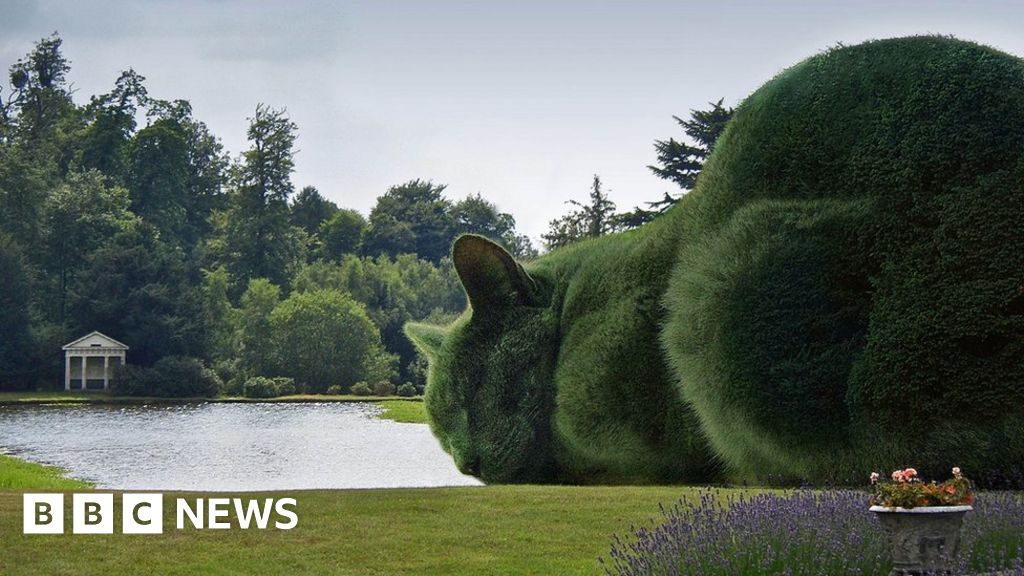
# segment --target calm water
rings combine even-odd
[[[397,423],[374,418],[381,408],[368,403],[232,404],[200,404],[136,406],[62,406],[0,407],[0,448],[28,460],[60,466],[75,477],[92,481],[102,488],[168,490],[237,491],[336,488],[362,488],[479,485],[479,481],[461,474],[425,425]]]

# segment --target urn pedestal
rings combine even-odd
[[[885,531],[893,563],[892,576],[956,575],[957,571],[960,533],[964,515],[973,508],[969,506],[934,506],[909,509],[872,506],[869,510],[877,514]]]

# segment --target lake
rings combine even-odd
[[[269,490],[418,487],[481,485],[480,481],[460,473],[425,424],[402,424],[375,418],[381,409],[372,403],[195,403],[130,406],[98,405],[0,406],[0,449],[27,460],[59,466],[74,477],[94,482],[101,488],[123,490],[265,491]]]

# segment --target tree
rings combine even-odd
[[[40,155],[50,155],[55,149],[54,131],[63,118],[75,108],[65,84],[70,65],[60,50],[62,40],[56,33],[36,43],[32,52],[26,58],[21,59],[10,68],[11,95],[1,108],[6,133],[0,135],[5,139],[15,135],[24,141],[33,144]]]
[[[286,285],[294,271],[303,259],[304,243],[299,229],[291,225],[287,200],[294,189],[290,177],[293,167],[293,148],[297,127],[288,118],[283,110],[273,110],[261,104],[250,121],[248,132],[251,148],[243,153],[243,163],[234,171],[235,189],[231,194],[226,217],[219,220],[223,228],[218,231],[221,241],[218,247],[221,251],[220,256],[237,282],[243,282],[251,278],[266,278],[278,285]]]
[[[201,293],[203,318],[208,332],[208,348],[206,356],[215,361],[230,360],[235,358],[238,351],[238,311],[233,308],[229,299],[228,293],[230,282],[229,274],[225,268],[220,267],[210,271],[204,270],[202,282],[200,287]]]
[[[542,235],[548,249],[554,249],[585,238],[599,237],[616,229],[616,221],[614,217],[616,206],[602,189],[602,184],[599,176],[595,174],[593,178],[588,205],[574,200],[567,201],[578,208],[564,216],[549,223],[549,232]]]
[[[673,117],[695,144],[689,144],[671,138],[666,141],[659,140],[655,142],[659,166],[649,166],[649,169],[661,178],[674,182],[685,191],[691,190],[695,184],[704,162],[709,156],[735,110],[722,107],[724,98],[717,102],[708,104],[712,107],[706,110],[691,110],[690,120],[684,120],[676,116]]]
[[[250,375],[270,375],[275,364],[274,357],[276,353],[270,327],[270,316],[280,299],[280,288],[263,278],[249,280],[247,291],[241,296],[241,305],[238,315],[238,326],[239,362],[241,369]]]
[[[61,39],[55,34],[37,42],[32,52],[9,68],[10,87],[6,97],[0,92],[0,223],[24,248],[40,243],[44,201],[50,190],[59,184],[67,163],[65,151],[67,134],[78,129],[78,114],[66,85],[66,74],[71,67],[60,51]],[[30,260],[36,260],[34,252],[29,255]]]
[[[375,258],[347,255],[338,263],[321,261],[305,266],[294,281],[293,291],[306,292],[324,289],[345,292],[366,306],[369,315],[380,332],[382,342],[387,350],[399,356],[402,380],[411,379],[410,364],[416,359],[416,352],[403,332],[403,326],[407,321],[447,317],[462,311],[466,306],[465,296],[450,259],[445,259],[436,265],[409,253],[392,259],[383,256]]]
[[[355,210],[339,209],[328,218],[320,223],[317,233],[320,243],[320,255],[327,260],[340,260],[344,255],[357,253],[361,237],[367,224],[365,218]]]
[[[470,233],[482,235],[490,238],[502,245],[514,256],[518,258],[532,258],[538,254],[527,236],[518,234],[515,229],[515,219],[511,214],[499,212],[496,205],[484,199],[478,192],[475,196],[468,196],[454,205],[451,210],[455,225],[457,234]]]
[[[290,207],[292,224],[305,230],[309,236],[313,236],[317,234],[322,223],[330,219],[339,209],[335,203],[323,197],[314,186],[305,186],[294,198]]]
[[[4,330],[4,335],[0,340],[0,373],[4,374],[4,381],[0,381],[0,386],[21,385],[30,380],[31,367],[28,355],[31,342],[29,309],[30,299],[30,287],[28,269],[21,249],[9,235],[0,232],[0,324]]]
[[[76,157],[79,168],[99,170],[115,184],[123,184],[127,169],[129,143],[136,127],[135,117],[138,108],[145,105],[148,100],[147,91],[144,85],[145,78],[134,71],[130,69],[123,72],[115,83],[114,89],[108,94],[93,97],[83,111],[84,117],[90,123],[80,132]]]
[[[76,274],[86,265],[88,256],[102,246],[119,232],[125,231],[138,224],[138,218],[129,211],[130,202],[127,190],[119,186],[108,187],[101,172],[93,171],[70,174],[64,183],[50,194],[44,207],[45,226],[44,237],[44,269],[49,272],[50,284],[48,289],[40,293],[41,305],[51,308],[51,312],[59,323],[65,320],[68,290]]]
[[[400,185],[391,187],[384,195],[378,198],[377,203],[370,213],[369,222],[363,238],[363,250],[365,254],[375,256],[384,254],[395,256],[404,253],[412,253],[436,263],[449,254],[455,223],[451,213],[451,203],[441,195],[447,187],[416,179]]]
[[[212,231],[211,216],[215,211],[226,208],[224,189],[227,182],[229,160],[220,141],[211,133],[206,125],[193,117],[190,103],[185,100],[164,101],[160,100],[150,100],[149,116],[151,121],[149,126],[164,125],[183,138],[186,159],[185,192],[182,198],[185,215],[185,226],[180,239],[188,248],[194,247]]]
[[[673,139],[654,141],[659,166],[647,166],[660,178],[674,182],[682,189],[684,194],[693,188],[704,164],[734,113],[734,109],[722,107],[724,98],[717,102],[708,104],[712,107],[705,110],[691,110],[690,120],[673,117],[693,143],[691,144]],[[674,197],[666,192],[661,200],[647,203],[649,209],[636,208],[632,211],[615,216],[619,226],[623,229],[635,228],[653,219],[675,205],[680,197]]]
[[[129,154],[129,165],[127,181],[131,197],[132,210],[144,220],[157,227],[164,239],[178,245],[191,246],[195,235],[187,230],[189,161],[186,140],[181,126],[172,120],[160,119],[138,132],[131,143]]]
[[[85,266],[75,278],[70,290],[72,324],[81,332],[100,330],[130,343],[133,363],[150,366],[165,355],[206,356],[208,345],[202,311],[201,293],[188,276],[181,252],[161,241],[156,228],[143,222],[117,232],[87,256]]]
[[[341,291],[319,290],[310,292],[296,292],[274,309],[269,319],[279,360],[276,369],[278,373],[293,377],[309,392],[323,392],[333,383],[347,388],[359,381],[376,382],[388,382],[391,376],[389,366],[392,362],[381,346],[379,332],[367,315],[365,307]]]

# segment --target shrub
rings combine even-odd
[[[140,396],[169,397],[198,397],[205,398],[217,396],[223,388],[223,384],[218,376],[213,370],[206,368],[200,360],[189,357],[167,356],[156,362],[153,367],[149,368],[128,365],[122,368],[112,384],[112,390],[117,394]]]
[[[395,385],[389,382],[379,382],[373,385],[372,390],[373,395],[378,396],[391,396],[395,395]]]
[[[278,396],[284,396],[297,394],[298,390],[293,378],[289,377],[274,377],[273,380]]]
[[[341,386],[337,384],[333,384],[328,386],[326,390],[326,394],[331,395],[342,395],[343,391]]]
[[[956,462],[980,479],[999,468],[1024,467],[1024,292],[1021,288],[1024,181],[1024,60],[985,47],[944,37],[913,37],[832,49],[788,68],[740,103],[694,186],[669,212],[637,230],[583,241],[522,265],[484,236],[462,235],[453,245],[453,262],[471,305],[449,328],[409,324],[406,331],[431,363],[424,403],[434,432],[461,470],[490,482],[620,482],[713,481],[721,475],[854,479],[867,470],[905,466],[905,461]]]
[[[239,361],[236,359],[232,359],[228,360],[221,360],[215,363],[212,367],[222,382],[226,383],[236,378],[239,374]]]
[[[358,396],[367,396],[371,395],[372,391],[370,385],[365,382],[358,382],[351,387],[351,394]]]
[[[223,391],[225,395],[232,396],[240,396],[244,395],[244,383],[248,380],[248,376],[244,372],[240,372],[225,383]]]
[[[391,359],[384,350],[378,330],[367,314],[366,307],[344,292],[331,290],[318,290],[310,292],[295,292],[275,307],[268,318],[273,337],[278,373],[289,373],[310,392],[323,392],[331,382],[350,382],[381,377],[387,378],[390,364],[381,365],[381,358]]]
[[[397,387],[397,395],[404,397],[410,397],[415,396],[417,392],[416,387],[412,384],[407,382]]]
[[[248,398],[272,398],[280,395],[278,386],[273,379],[265,377],[258,376],[247,379],[243,388],[243,395]]]

